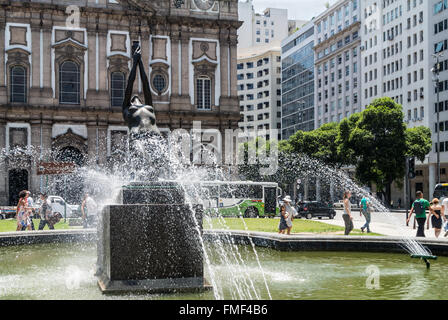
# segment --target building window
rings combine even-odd
[[[203,76],[199,76],[201,77],[198,77],[196,82],[197,102],[197,108],[199,109],[206,110],[210,110],[211,108],[211,82],[210,78]]]
[[[26,87],[27,82],[26,79],[26,69],[21,66],[12,66],[10,72],[10,102],[26,103],[27,92]]]
[[[60,103],[65,104],[80,104],[80,75],[79,66],[74,62],[70,61],[66,61],[61,64],[59,72],[59,99]]]
[[[167,82],[165,78],[161,74],[157,74],[153,77],[152,84],[153,82],[153,86],[160,95],[164,90],[165,90]]]
[[[123,102],[125,87],[125,77],[124,73],[120,72],[115,72],[111,73],[111,105],[114,106],[121,106]]]

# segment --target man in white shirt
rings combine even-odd
[[[292,222],[297,213],[296,209],[291,205],[292,201],[293,200],[289,197],[291,196],[286,196],[283,200],[287,214],[286,223],[288,228],[287,230],[287,234],[289,235],[291,231],[293,225]]]
[[[442,209],[444,220],[445,222],[448,212],[448,197],[445,197],[442,201]],[[444,228],[445,230],[444,238],[448,236],[448,224],[446,224]]]
[[[97,205],[95,201],[86,193],[83,201],[81,206],[82,218],[84,222],[83,224],[84,228],[93,227],[95,227],[97,223]]]

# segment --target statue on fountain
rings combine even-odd
[[[141,58],[141,48],[138,42],[134,42],[132,47],[133,65],[129,76],[122,107],[123,117],[128,126],[130,131],[131,139],[137,139],[147,135],[160,134],[156,124],[156,119],[148,80]],[[141,81],[142,81],[145,103],[144,105],[138,95],[132,96],[133,87],[136,76],[137,68],[139,68]]]
[[[138,41],[134,41],[132,48],[132,53],[133,65],[129,76],[122,106],[123,117],[129,128],[129,156],[128,161],[131,169],[130,173],[132,181],[142,181],[157,180],[164,172],[165,167],[163,164],[166,160],[167,145],[161,135],[156,123],[156,119],[149,82],[144,67],[141,57],[141,48]],[[145,105],[138,95],[132,95],[134,83],[136,78],[137,68],[139,68],[143,89]]]

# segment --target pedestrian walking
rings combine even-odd
[[[283,205],[281,205],[280,210],[280,220],[278,228],[279,230],[279,234],[284,234],[285,232],[288,227],[286,221],[287,216],[286,207]]]
[[[34,210],[33,205],[34,207],[34,201],[32,197],[31,196],[31,192],[27,190],[26,189],[27,195],[27,202],[29,219],[32,231],[33,230],[35,230],[34,221],[33,222],[34,214]]]
[[[354,228],[352,215],[351,214],[351,201],[350,203],[351,192],[349,191],[345,191],[343,197],[344,210],[344,214],[342,215],[345,225],[345,235],[349,235],[349,234],[353,229]]]
[[[443,214],[445,218],[445,220],[448,215],[448,197],[445,197],[442,201],[442,208]],[[445,232],[444,237],[447,237],[448,235],[448,222],[445,222],[444,230]]]
[[[371,201],[369,197],[365,196],[361,199],[360,206],[360,216],[364,216],[366,221],[366,222],[361,228],[361,230],[363,233],[365,229],[367,229],[367,233],[370,233],[371,232],[370,228],[371,216]],[[372,195],[370,192],[370,196]]]
[[[28,195],[25,189],[19,193],[19,199],[16,210],[16,214],[17,226],[16,231],[20,231],[27,230],[31,231],[31,226],[29,221],[28,212],[28,206],[27,197]]]
[[[419,191],[416,192],[416,197],[417,199],[412,203],[412,207],[410,211],[409,216],[406,222],[406,224],[408,224],[413,213],[415,213],[416,221],[417,219],[418,227],[416,237],[425,237],[424,231],[425,223],[427,218],[426,213],[426,209],[430,209],[430,202],[423,198],[423,192]]]
[[[40,197],[42,203],[40,209],[40,215],[41,219],[39,225],[38,230],[43,230],[46,225],[48,225],[49,230],[54,230],[54,226],[52,222],[51,221],[52,216],[53,218],[53,214],[51,204],[46,194],[41,192]]]
[[[294,216],[297,215],[297,211],[296,210],[292,205],[292,200],[288,194],[283,200],[285,208],[287,214],[286,219],[287,229],[287,233],[289,236],[293,226],[292,221],[294,220]]]
[[[429,222],[431,219],[432,228],[433,226],[434,230],[436,238],[438,238],[441,232],[443,221],[446,221],[446,217],[445,217],[443,209],[439,202],[440,201],[436,198],[435,197],[432,201],[432,205],[430,207],[430,211],[427,222],[427,226],[429,229]]]
[[[84,199],[82,203],[81,208],[83,223],[83,227],[85,228],[89,228],[96,227],[98,218],[97,215],[97,205],[95,201],[90,197],[88,193],[86,193],[84,197]]]

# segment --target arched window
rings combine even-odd
[[[27,97],[27,88],[26,73],[27,73],[25,68],[21,66],[12,66],[10,70],[10,102],[26,103]]]
[[[78,64],[74,62],[70,61],[65,61],[60,65],[59,74],[59,100],[61,104],[80,104],[80,73]]]
[[[125,85],[125,77],[124,73],[120,72],[112,72],[111,75],[111,106],[122,106],[123,101],[124,97]]]
[[[200,76],[197,78],[196,85],[196,100],[197,108],[203,110],[210,110],[211,108],[211,79],[205,76]]]

